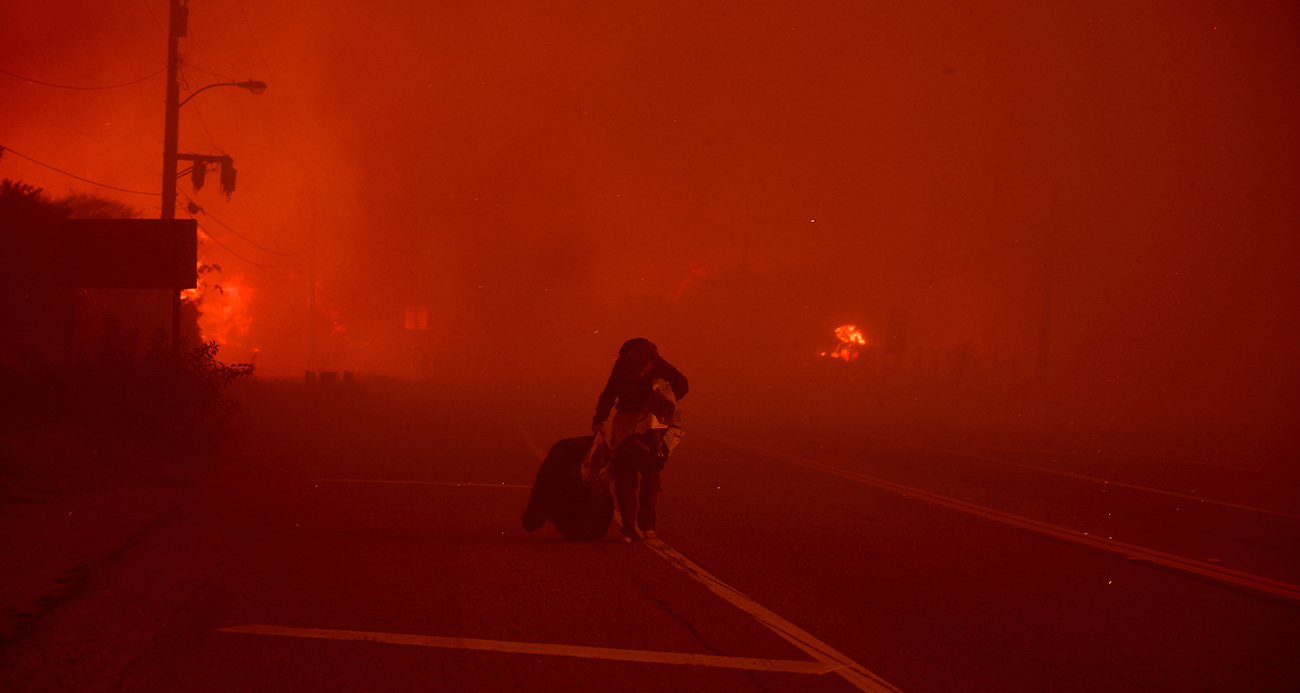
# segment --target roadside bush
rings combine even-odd
[[[213,341],[192,346],[183,340],[175,351],[164,329],[157,330],[143,346],[136,330],[124,330],[115,318],[107,318],[95,354],[79,357],[73,364],[55,364],[28,357],[17,367],[0,371],[0,398],[9,414],[0,426],[30,431],[54,429],[91,444],[135,448],[145,447],[178,456],[191,456],[212,447],[226,431],[237,404],[223,393],[232,382],[252,375],[253,366],[249,364],[224,365],[216,360],[218,347]]]

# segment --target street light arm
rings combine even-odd
[[[201,92],[214,87],[223,86],[230,86],[234,83],[218,83],[216,84],[208,85],[199,89],[192,93],[178,104],[178,108],[182,106]]]
[[[205,86],[193,92],[178,104],[177,108],[182,106],[203,91],[216,87],[233,86],[243,88],[248,90],[255,94],[261,94],[266,88],[266,84],[262,82],[254,80],[248,80],[243,82],[227,82],[217,83]]]

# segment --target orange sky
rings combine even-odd
[[[1053,319],[1053,377],[1078,389],[1212,412],[1249,400],[1276,409],[1295,402],[1296,248],[1300,48],[1296,6],[1288,2],[1022,3],[698,2],[619,7],[608,3],[212,2],[191,3],[184,84],[191,89],[228,78],[265,80],[265,95],[216,88],[197,97],[181,114],[181,150],[234,156],[239,188],[228,203],[212,183],[196,195],[182,179],[180,189],[264,250],[199,217],[210,233],[240,256],[205,243],[204,256],[249,285],[249,331],[228,341],[222,358],[246,361],[256,348],[263,373],[294,373],[307,366],[307,251],[313,225],[318,235],[321,367],[401,374],[410,364],[404,306],[428,305],[433,359],[448,373],[598,372],[624,338],[644,334],[705,372],[726,370],[740,341],[753,370],[833,344],[832,328],[850,322],[879,335],[890,309],[908,309],[915,345],[949,349],[967,339],[986,352],[1032,360],[1036,342],[1045,229],[1056,219],[1060,245]],[[103,92],[55,89],[0,75],[0,144],[78,175],[129,189],[156,190],[161,164],[163,77]],[[131,81],[164,66],[164,0],[55,1],[6,7],[0,27],[0,69],[41,80],[85,87]],[[91,187],[6,155],[0,173],[62,193]],[[157,215],[157,198],[100,191],[110,195]]]

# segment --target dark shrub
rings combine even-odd
[[[222,364],[216,360],[218,347],[213,341],[192,346],[184,341],[174,351],[164,330],[159,329],[142,348],[136,330],[124,330],[115,318],[107,318],[96,352],[67,366],[26,358],[18,367],[0,372],[0,400],[9,414],[0,425],[27,429],[56,428],[90,441],[116,441],[133,447],[146,446],[180,454],[193,454],[211,446],[227,428],[237,403],[224,396],[224,389],[237,379],[252,375],[252,364]]]

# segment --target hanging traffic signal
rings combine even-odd
[[[206,164],[203,162],[195,161],[192,166],[191,175],[191,179],[194,191],[197,192],[203,187],[206,175]]]
[[[179,154],[175,158],[192,162],[191,179],[195,192],[199,191],[204,184],[206,177],[206,165],[211,164],[220,165],[220,181],[221,191],[229,199],[235,189],[237,172],[233,165],[233,159],[227,155],[211,155]]]
[[[232,194],[235,188],[237,171],[233,166],[233,160],[229,157],[225,157],[221,163],[220,178],[221,191],[226,195],[228,200]]]

